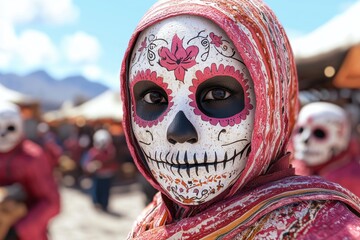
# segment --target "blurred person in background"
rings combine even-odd
[[[50,168],[53,170],[58,167],[60,158],[62,156],[63,152],[62,148],[61,147],[58,143],[56,136],[50,129],[49,125],[44,122],[42,122],[37,125],[37,139],[36,143],[38,143],[43,149],[47,156],[48,161],[49,159]]]
[[[164,0],[158,2],[145,14],[132,35],[122,63],[121,76],[121,93],[123,101],[123,124],[130,151],[139,170],[159,192],[137,219],[128,238],[135,239],[329,239],[335,236],[339,239],[351,239],[360,238],[360,199],[346,189],[338,185],[318,177],[297,176],[290,164],[290,155],[287,148],[298,111],[298,95],[296,67],[290,44],[283,28],[272,11],[263,1],[238,0],[234,1],[222,0]]]
[[[299,114],[293,137],[294,159],[293,164],[296,170],[296,174],[303,175],[317,175],[334,182],[338,183],[347,188],[360,197],[360,159],[357,139],[352,139],[352,124],[346,111],[336,104],[325,102],[314,102],[306,105],[302,108]]]
[[[38,145],[24,137],[24,127],[19,108],[14,104],[7,102],[0,102],[0,189],[8,193],[3,195],[0,199],[0,239],[41,240],[47,239],[47,229],[49,221],[60,212],[60,199],[57,185],[52,174],[47,156],[42,148]]]
[[[78,188],[82,188],[81,183],[83,176],[83,170],[81,166],[81,163],[85,157],[89,150],[92,145],[92,135],[93,133],[91,127],[83,128],[77,127],[71,132],[70,136],[63,141],[64,149],[63,154],[60,160],[60,168],[62,172],[63,176],[63,182],[66,186]]]
[[[93,145],[88,151],[83,160],[82,164],[84,171],[90,175],[92,179],[92,185],[90,191],[92,200],[95,206],[106,212],[108,211],[109,202],[111,186],[117,171],[118,171],[118,164],[115,159],[115,147],[114,147],[111,134],[105,129],[99,129],[94,133],[93,138]]]

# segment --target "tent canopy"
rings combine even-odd
[[[118,121],[122,121],[122,104],[119,93],[109,90],[90,100],[80,105],[72,110],[76,110],[70,113],[70,117],[83,117],[88,120],[107,119],[113,119]]]
[[[74,107],[65,105],[60,109],[56,111],[52,111],[44,114],[43,116],[44,120],[49,122],[58,120],[67,119],[72,119],[81,117],[87,120],[92,120],[111,119],[117,121],[121,121],[123,113],[122,108],[122,104],[120,96],[120,93],[109,90],[78,106]]]
[[[343,86],[350,86],[347,79],[343,77],[354,73],[348,73],[349,67],[344,73],[343,64],[347,60],[348,56],[356,46],[360,46],[360,31],[358,31],[356,23],[360,22],[360,0],[341,14],[335,17],[314,31],[307,35],[291,41],[296,61],[298,72],[300,90],[316,87],[324,87],[331,88]],[[352,62],[347,65],[352,65],[360,60],[352,57]],[[334,81],[340,71],[343,72],[338,78],[336,81]],[[355,54],[358,59],[359,54]],[[360,76],[355,76],[357,80]],[[338,85],[336,82],[342,82]]]
[[[345,11],[332,19],[309,34],[291,41],[292,46],[296,59],[300,62],[321,55],[326,55],[326,53],[337,51],[341,52],[355,45],[360,43],[360,32],[358,29],[358,24],[360,21],[360,1],[358,1]]]

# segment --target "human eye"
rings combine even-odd
[[[223,88],[213,88],[206,92],[205,95],[203,99],[203,101],[221,100],[224,100],[230,97],[231,95],[230,91],[227,90]]]
[[[151,92],[147,92],[143,97],[143,101],[144,101],[149,104],[163,104],[167,103],[167,101],[166,97],[164,97],[162,93],[158,91],[149,91]]]

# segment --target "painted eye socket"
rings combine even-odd
[[[8,133],[9,132],[12,132],[16,130],[15,126],[11,125],[10,124],[7,128]]]
[[[220,100],[224,100],[231,96],[231,93],[228,91],[222,88],[216,88],[207,92],[203,99],[203,101]]]
[[[137,116],[138,116],[144,120],[148,121],[152,121],[156,119],[160,116],[167,110],[168,106],[168,100],[167,93],[160,86],[153,82],[149,81],[138,81],[133,87],[133,94],[135,102]]]
[[[237,80],[230,76],[215,76],[205,81],[199,85],[196,92],[196,96],[197,104],[199,108],[202,112],[208,116],[212,117],[221,118],[225,118],[233,116],[243,110],[245,106],[245,99],[244,90],[241,84]]]
[[[161,92],[156,91],[152,91],[147,93],[146,93],[143,99],[146,103],[153,104],[162,104],[167,103],[167,99],[163,96]]]
[[[326,138],[326,132],[323,130],[318,128],[314,130],[313,133],[315,137],[319,139],[323,139]]]
[[[304,128],[303,127],[299,127],[298,129],[298,133],[301,134],[304,130]]]
[[[250,112],[254,107],[251,103],[250,94],[251,90],[249,85],[251,78],[246,73],[236,69],[232,66],[225,66],[221,63],[218,67],[214,62],[210,67],[206,67],[203,71],[198,70],[195,74],[197,76],[193,80],[193,84],[189,89],[191,93],[188,97],[192,100],[189,105],[193,107],[195,114],[201,116],[202,120],[210,122],[210,124],[215,125],[219,124],[224,127],[227,126],[233,126],[246,119]]]
[[[137,125],[143,127],[149,126],[150,127],[157,124],[162,121],[164,117],[170,109],[173,104],[171,95],[172,91],[168,88],[168,84],[164,82],[162,77],[157,76],[156,72],[149,69],[145,70],[138,71],[136,75],[134,75],[130,82],[130,90],[134,120]]]

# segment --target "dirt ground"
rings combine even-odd
[[[138,184],[131,184],[131,185],[112,188],[109,209],[109,213],[102,212],[94,207],[89,196],[84,192],[74,189],[61,186],[60,191],[62,203],[62,208],[61,213],[52,220],[49,227],[50,237],[51,240],[116,240],[126,239],[128,233],[134,221],[144,207],[145,197]]]

